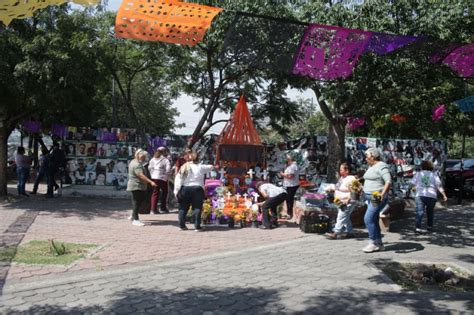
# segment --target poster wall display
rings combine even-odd
[[[136,142],[137,138],[135,129],[127,128],[104,128],[76,127],[68,127],[65,141],[63,142],[66,151],[67,163],[65,174],[65,184],[84,185],[112,186],[119,190],[126,189],[128,172],[128,164],[138,147]]]

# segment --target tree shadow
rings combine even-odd
[[[458,259],[462,261],[470,263],[474,263],[474,255],[468,254],[463,254],[461,255],[457,255],[457,259]]]
[[[151,312],[157,314],[162,314],[171,312],[179,314],[201,314],[205,312],[215,312],[219,314],[234,314],[239,312],[254,314],[274,314],[283,313],[284,306],[280,303],[279,292],[273,289],[251,288],[231,288],[217,289],[206,287],[195,287],[177,292],[173,292],[161,290],[127,289],[114,294],[112,303],[108,306],[103,304],[70,308],[58,305],[36,305],[20,312],[30,314],[66,314],[83,313],[127,314]],[[10,312],[16,312],[12,308]]]
[[[58,218],[77,217],[82,220],[92,220],[99,217],[104,217],[123,220],[124,212],[132,210],[131,200],[125,199],[88,198],[70,197],[65,197],[48,199],[41,196],[35,196],[30,198],[2,205],[6,209],[13,209],[29,211],[41,211],[42,214],[51,214]]]
[[[398,254],[404,254],[424,250],[425,247],[422,244],[414,242],[399,242],[395,243],[385,243],[385,251],[392,251]]]
[[[435,208],[434,221],[434,229],[433,233],[419,234],[414,234],[415,224],[414,209],[409,209],[406,216],[402,219],[394,222],[391,225],[392,232],[397,232],[401,234],[401,239],[414,242],[424,241],[430,244],[441,246],[447,246],[457,248],[474,247],[474,224],[473,207],[468,205],[460,206],[455,205],[447,208],[439,207]],[[426,216],[422,222],[426,225]]]
[[[298,312],[295,314],[318,314],[323,313],[328,314],[378,314],[383,313],[383,310],[391,309],[394,313],[398,312],[423,313],[450,314],[453,310],[439,299],[452,302],[456,301],[465,303],[465,310],[473,309],[474,305],[471,293],[455,293],[443,292],[439,294],[431,292],[409,292],[377,291],[376,293],[365,289],[349,287],[341,291],[335,291],[323,290],[317,295],[307,298],[304,302],[306,308],[304,312]],[[461,309],[456,311],[462,312]]]
[[[71,307],[59,305],[35,305],[27,309],[21,308],[21,313],[32,314],[76,314],[93,313],[114,314],[149,313],[162,314],[166,313],[187,314],[201,314],[205,313],[222,314],[338,314],[380,314],[381,310],[394,307],[407,311],[418,313],[428,312],[443,313],[451,313],[449,306],[438,302],[440,296],[429,292],[403,293],[391,291],[382,291],[374,292],[358,287],[346,287],[340,290],[318,290],[311,292],[301,292],[301,296],[296,296],[298,302],[289,305],[285,305],[291,298],[281,296],[285,289],[268,289],[255,287],[251,288],[232,287],[219,289],[207,287],[193,287],[183,290],[176,291],[133,289],[123,290],[113,295],[111,304],[97,301],[95,305]],[[471,295],[450,293],[443,292],[442,299],[466,304],[468,310],[473,306]],[[20,310],[10,309],[5,313],[14,313]]]

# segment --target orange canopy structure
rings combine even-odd
[[[183,2],[179,0],[124,0],[117,14],[115,26],[115,33],[116,37],[142,40],[147,41],[158,41],[193,46],[202,40],[213,19],[223,9],[219,8],[192,3]]]
[[[261,162],[263,157],[264,147],[258,134],[253,124],[246,102],[245,97],[242,95],[230,119],[225,126],[221,133],[217,142],[218,146],[216,156],[217,162],[222,161],[238,162],[257,163]]]

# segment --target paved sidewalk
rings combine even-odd
[[[319,235],[302,234],[294,225],[269,231],[250,228],[240,229],[213,228],[203,233],[177,230],[176,213],[142,217],[148,225],[142,228],[132,226],[126,219],[130,206],[129,201],[68,198],[49,200],[37,196],[0,206],[0,222],[2,246],[34,239],[53,239],[70,242],[93,243],[101,246],[93,255],[71,266],[66,267],[11,265],[5,264],[1,267],[8,271],[0,304],[0,313],[130,313],[134,312],[211,314],[242,313],[291,313],[326,314],[365,313],[369,314],[452,313],[474,314],[474,293],[418,292],[403,292],[372,265],[376,261],[389,261],[436,263],[440,262],[453,264],[469,272],[474,273],[474,230],[473,205],[453,206],[448,209],[437,209],[435,220],[437,232],[431,235],[416,236],[412,231],[413,217],[397,222],[394,226],[395,232],[385,234],[386,252],[365,254],[360,250],[366,243],[366,238],[330,241]]]

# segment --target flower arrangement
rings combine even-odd
[[[337,198],[334,198],[333,203],[339,208],[343,211],[345,210],[346,206],[346,204],[342,202],[339,198],[335,197]]]
[[[362,190],[362,186],[361,182],[357,179],[354,179],[349,185],[348,189],[352,192],[360,193]]]
[[[201,214],[201,218],[203,222],[207,223],[209,221],[211,213],[212,208],[209,202],[210,201],[205,201],[203,205],[203,209]]]
[[[376,201],[380,201],[382,199],[382,195],[381,192],[377,191],[376,191],[372,193],[372,200]]]
[[[370,202],[375,205],[378,205],[382,199],[382,193],[381,193],[378,191],[374,191],[372,194],[371,199],[370,197]]]

